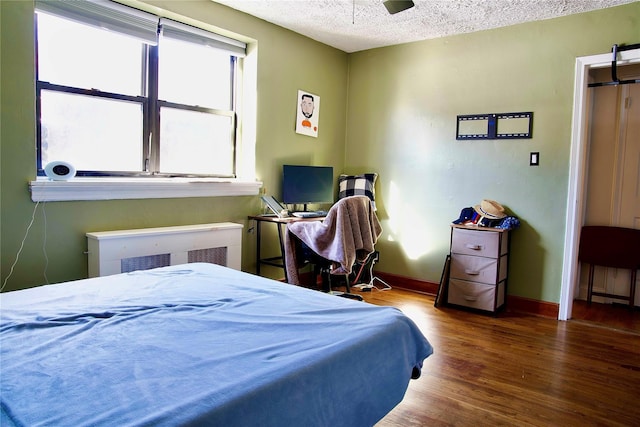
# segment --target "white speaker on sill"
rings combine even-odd
[[[75,167],[71,164],[67,162],[61,161],[52,161],[45,166],[44,171],[46,176],[50,179],[56,181],[66,181],[71,179],[76,175],[76,171]]]

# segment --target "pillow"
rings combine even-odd
[[[339,190],[338,199],[340,199],[351,196],[362,195],[369,197],[371,199],[374,210],[376,209],[375,204],[375,182],[377,178],[377,173],[365,173],[367,174],[355,175],[340,175],[339,180]]]

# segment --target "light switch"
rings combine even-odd
[[[538,166],[539,164],[539,159],[540,155],[539,152],[531,152],[530,155],[530,166]]]

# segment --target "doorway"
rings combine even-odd
[[[627,84],[590,87],[588,96],[589,112],[587,117],[589,132],[587,158],[584,225],[606,225],[640,229],[640,196],[638,192],[638,161],[640,152],[640,84]],[[601,284],[599,291],[619,295],[628,295],[631,271],[597,268],[595,283]],[[640,63],[617,67],[617,75],[630,80],[640,78]],[[594,69],[589,72],[591,82],[598,83],[611,81],[611,69]],[[586,286],[587,266],[581,266],[578,297],[585,300]],[[596,301],[607,303],[616,302],[596,296]]]
[[[599,55],[577,58],[574,94],[574,112],[572,126],[572,137],[567,214],[565,237],[565,244],[560,307],[558,320],[567,320],[572,318],[573,302],[578,290],[579,272],[577,258],[579,231],[585,220],[587,205],[588,153],[588,140],[590,132],[588,117],[590,113],[590,95],[588,86],[590,75],[598,69],[606,69],[612,66],[612,53]],[[618,52],[616,66],[626,66],[640,63],[640,49]]]

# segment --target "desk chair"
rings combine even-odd
[[[627,228],[607,226],[584,226],[581,231],[578,260],[589,265],[588,290],[587,301],[590,305],[593,295],[625,300],[629,303],[631,309],[634,305],[637,271],[640,267],[640,230]],[[593,291],[594,268],[596,265],[613,268],[630,269],[631,273],[630,291],[628,296]]]
[[[375,196],[375,186],[378,174],[373,172],[355,175],[340,174],[338,181],[338,189],[339,187],[338,199],[358,195],[367,196],[371,200],[374,211],[376,211]],[[350,282],[358,288],[369,290],[374,289],[387,290],[392,288],[389,284],[380,278],[374,275],[373,269],[379,258],[379,252],[375,251],[369,255],[367,259],[362,263],[358,263],[354,277]],[[383,287],[379,288],[375,285],[376,281],[382,283]]]
[[[332,279],[343,278],[346,284],[348,297],[361,298],[350,293],[349,277],[356,262],[364,262],[375,250],[374,246],[382,231],[380,224],[369,198],[365,196],[349,196],[341,199],[333,205],[322,222],[309,222],[301,221],[288,224],[285,236],[285,264],[289,283],[300,285],[299,268],[306,263],[314,263],[314,271],[323,274],[324,291],[332,292],[331,285]]]

